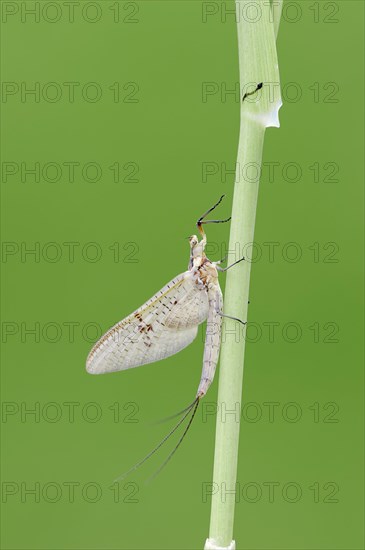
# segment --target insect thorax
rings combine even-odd
[[[216,266],[205,256],[199,258],[195,258],[193,262],[193,269],[196,270],[197,278],[198,281],[204,284],[207,289],[211,285],[216,285],[218,278],[218,274]]]

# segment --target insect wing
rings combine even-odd
[[[208,296],[206,290],[197,283],[196,275],[191,271],[186,271],[171,281],[141,307],[107,331],[93,347],[87,359],[86,368],[90,374],[100,374],[133,368],[145,364],[157,361],[177,353],[191,343],[197,335],[198,325],[206,319],[208,314]]]

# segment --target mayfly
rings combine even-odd
[[[124,370],[161,360],[182,350],[196,338],[199,324],[207,321],[202,374],[195,398],[190,405],[172,417],[183,415],[177,424],[159,444],[147,456],[128,471],[125,475],[141,465],[165,443],[190,414],[190,419],[178,443],[158,471],[168,462],[183,440],[194,418],[200,401],[206,393],[213,380],[218,360],[220,348],[222,317],[226,317],[245,323],[239,319],[223,314],[223,298],[218,279],[218,271],[225,271],[245,258],[242,258],[225,268],[219,267],[222,260],[215,262],[208,259],[205,253],[207,239],[202,224],[228,222],[230,218],[222,220],[205,220],[208,214],[214,210],[222,201],[224,194],[215,205],[202,215],[197,222],[197,227],[201,236],[201,240],[195,235],[189,236],[190,254],[188,270],[174,278],[142,306],[108,330],[93,347],[88,356],[86,364],[87,372],[91,374],[101,374]]]

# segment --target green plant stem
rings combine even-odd
[[[241,250],[253,241],[265,129],[270,126],[279,126],[278,113],[281,103],[278,67],[275,40],[275,32],[278,28],[278,21],[265,0],[254,3],[261,6],[261,19],[253,23],[246,17],[239,16],[247,9],[250,0],[236,0],[239,55],[240,82],[243,93],[254,89],[258,83],[263,83],[262,89],[245,100],[241,106],[240,131],[230,233],[229,250],[234,251],[238,242]],[[235,497],[232,493],[236,488],[238,454],[245,340],[244,335],[245,329],[240,324],[239,333],[234,321],[225,319],[226,331],[226,339],[222,343],[220,365],[214,468],[212,490],[212,502],[210,532],[205,548],[234,548],[233,533]],[[247,316],[251,263],[245,260],[227,272],[224,309],[226,314],[246,320]],[[240,333],[240,339],[234,336]],[[251,85],[249,90],[247,84]]]
[[[277,37],[281,18],[283,4],[283,0],[275,0],[273,1],[272,10],[273,15],[274,29],[275,37]]]

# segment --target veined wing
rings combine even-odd
[[[141,307],[107,331],[93,347],[87,359],[86,368],[90,374],[100,374],[133,368],[145,364],[157,361],[177,353],[191,343],[197,335],[198,325],[206,319],[208,314],[208,295],[204,286],[200,285],[193,271],[186,271],[171,281]]]

